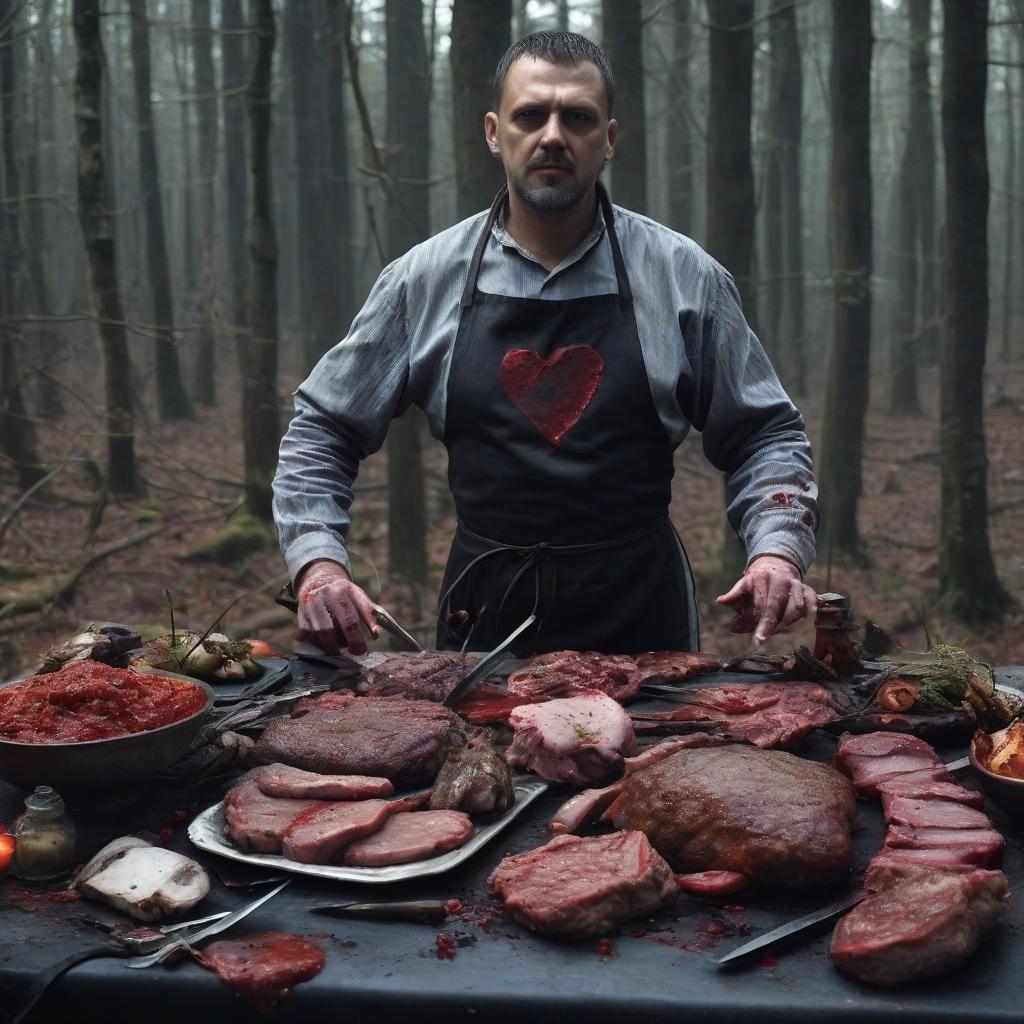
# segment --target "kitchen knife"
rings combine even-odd
[[[839,916],[862,901],[868,895],[862,890],[858,890],[827,906],[772,930],[718,958],[715,962],[718,967],[732,966],[785,939]]]
[[[372,918],[370,919],[404,921],[437,925],[442,923],[447,917],[445,901],[439,900],[423,900],[397,901],[361,902],[351,901],[335,904],[318,905],[309,908],[311,912],[332,915],[336,914]]]
[[[291,882],[289,878],[257,899],[236,911],[198,931],[173,939],[154,952],[144,956],[132,958],[125,962],[127,967],[138,969],[147,968],[163,960],[176,951],[183,950],[194,943],[225,930],[240,921],[276,895]]]
[[[515,640],[536,621],[536,614],[531,614],[504,640],[463,676],[446,697],[442,703],[444,707],[452,708],[479,682],[511,655],[508,649]]]

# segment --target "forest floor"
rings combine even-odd
[[[38,424],[39,448],[49,468],[61,467],[46,487],[11,515],[19,496],[11,473],[0,471],[0,559],[68,572],[102,549],[153,533],[142,542],[116,551],[84,570],[69,596],[36,612],[13,616],[0,599],[0,678],[36,665],[41,652],[88,621],[114,621],[147,628],[169,629],[168,594],[174,602],[176,624],[206,628],[234,601],[223,623],[231,636],[260,636],[286,644],[292,642],[292,619],[271,600],[286,578],[278,551],[270,547],[225,566],[191,561],[187,553],[222,526],[241,502],[241,455],[237,401],[229,399],[190,422],[162,424],[152,418],[138,425],[138,458],[149,493],[139,500],[97,502],[93,466],[104,458],[103,420],[78,404],[60,422]],[[822,551],[807,580],[820,592],[831,590],[849,595],[858,618],[868,618],[895,634],[904,647],[921,651],[930,640],[959,644],[993,664],[1024,664],[1024,610],[1016,609],[1001,622],[975,630],[934,611],[938,566],[940,464],[936,376],[932,370],[922,378],[925,416],[898,419],[870,410],[865,440],[864,491],[859,510],[860,529],[871,559],[868,567],[830,566]],[[387,577],[386,456],[381,452],[364,462],[357,485],[352,544],[357,579],[426,643],[432,646],[434,603],[455,521],[444,477],[444,450],[432,445],[428,453],[428,492],[430,584],[423,589],[397,585]],[[986,395],[991,543],[998,575],[1020,606],[1024,601],[1024,374],[991,373],[1000,393]],[[704,461],[698,438],[689,438],[678,453],[672,512],[696,574],[701,605],[703,650],[727,655],[748,649],[750,638],[729,633],[730,615],[714,603],[723,516],[721,476]],[[780,651],[813,641],[813,627],[805,620],[790,634],[773,638],[765,650]],[[818,437],[820,400],[802,402],[812,440]]]

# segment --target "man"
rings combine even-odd
[[[385,268],[346,338],[326,355],[295,394],[296,416],[282,442],[274,505],[282,547],[299,603],[299,633],[330,653],[365,650],[364,630],[377,634],[373,603],[350,578],[346,542],[353,482],[360,459],[381,447],[391,419],[416,403],[449,451],[449,480],[460,520],[443,583],[438,619],[438,647],[490,649],[533,611],[539,623],[521,639],[517,654],[571,648],[627,653],[655,649],[696,649],[700,640],[689,564],[668,517],[674,450],[694,425],[710,461],[726,474],[729,519],[745,542],[749,565],[743,577],[719,602],[746,610],[758,644],[814,608],[814,593],[801,579],[814,554],[815,488],[804,424],[744,319],[730,274],[688,239],[636,214],[612,206],[597,178],[617,143],[613,79],[603,52],[582,35],[541,31],[515,43],[500,61],[495,80],[495,109],[485,117],[486,143],[503,164],[509,184],[490,209],[428,240]]]

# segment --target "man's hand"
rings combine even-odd
[[[757,645],[763,644],[773,633],[786,631],[801,618],[816,609],[816,595],[813,589],[802,582],[798,568],[786,559],[770,554],[755,559],[747,568],[743,576],[729,592],[717,598],[718,603],[735,607],[739,613],[745,604],[750,605],[750,627],[756,623],[754,630],[754,640]]]
[[[317,560],[305,567],[296,581],[295,589],[298,606],[298,628],[296,634],[298,640],[309,639],[329,655],[339,654],[341,646],[347,646],[350,653],[358,655],[367,652],[364,627],[375,637],[379,632],[373,603],[362,589],[352,582],[343,566],[330,560]]]

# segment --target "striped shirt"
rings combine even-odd
[[[641,350],[655,406],[673,447],[680,445],[691,428],[699,429],[706,458],[725,475],[728,519],[744,543],[749,561],[763,553],[784,556],[805,572],[813,560],[818,512],[810,449],[802,417],[785,392],[759,341],[746,323],[732,276],[690,239],[640,215],[615,206],[615,226],[633,292]],[[413,404],[424,410],[433,436],[443,439],[449,371],[460,312],[459,302],[475,244],[488,214],[480,213],[419,244],[383,270],[345,338],[327,352],[295,393],[296,413],[282,441],[274,489],[274,511],[281,547],[292,580],[313,559],[329,558],[351,568],[346,548],[354,483],[360,459],[381,448],[391,420]],[[506,232],[500,216],[491,228],[477,284],[481,292],[546,300],[561,300],[615,292],[617,277],[600,207],[593,228],[581,244],[550,272]]]

